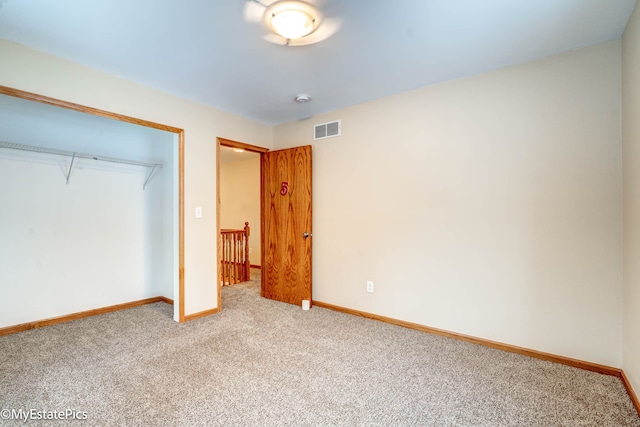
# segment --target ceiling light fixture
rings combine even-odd
[[[314,32],[318,27],[319,21],[317,11],[310,5],[302,1],[292,0],[279,0],[270,5],[266,10],[264,15],[265,25],[275,33],[289,40],[293,40],[302,38]]]
[[[306,103],[310,101],[311,101],[311,97],[309,95],[305,94],[298,94],[294,99],[296,102],[301,103]]]
[[[340,29],[342,22],[341,18],[324,16],[320,10],[325,0],[245,0],[243,11],[244,18],[247,22],[260,23],[266,31],[262,38],[271,43],[284,46],[304,46],[321,42],[329,38]]]
[[[238,148],[233,148],[233,151],[237,153],[241,153],[245,151],[244,149]]]

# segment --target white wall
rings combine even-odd
[[[155,140],[152,146],[153,158],[161,159],[163,167],[152,175],[145,190],[154,203],[147,203],[147,218],[153,218],[153,223],[146,225],[151,228],[150,238],[151,238],[150,246],[153,250],[150,254],[153,287],[156,291],[156,295],[165,296],[171,299],[177,299],[178,283],[178,256],[173,254],[178,248],[178,237],[177,233],[178,221],[178,213],[177,204],[178,197],[177,178],[177,170],[178,156],[176,148],[178,138],[175,134],[164,132],[167,138],[162,141]],[[178,308],[174,305],[174,317],[179,317]]]
[[[260,158],[257,156],[249,159],[220,164],[221,228],[234,229],[244,229],[244,222],[248,221],[250,225],[250,245],[251,250],[250,259],[252,265],[261,265],[260,238],[261,231],[260,222]]]
[[[0,327],[7,326],[160,295],[173,298],[173,241],[170,224],[173,220],[171,185],[173,134],[6,96],[0,94],[0,140],[9,142],[166,164],[153,176],[144,192],[142,186],[148,172],[146,168],[80,159],[74,161],[69,184],[64,179],[72,159],[60,156],[29,153],[0,148],[0,182],[5,183],[0,190],[0,283]],[[164,221],[169,221],[168,234],[163,228]]]
[[[145,245],[149,237],[145,221],[145,198],[139,185],[140,177],[132,167],[118,168],[114,167],[77,169],[69,186],[66,186],[59,162],[49,162],[43,158],[38,162],[33,161],[33,156],[21,159],[8,159],[3,156],[0,160],[0,181],[16,183],[4,186],[0,196],[0,203],[3,207],[0,217],[1,227],[0,263],[2,281],[0,327],[13,325],[140,299],[158,295],[151,285],[150,267]]]
[[[185,133],[185,311],[187,315],[217,307],[216,263],[210,261],[216,259],[216,137],[223,137],[269,148],[273,145],[271,127],[170,95],[58,58],[6,41],[0,41],[0,84],[11,87],[184,129]],[[195,206],[203,206],[204,215],[203,219],[195,219],[193,213]],[[166,61],[172,61],[171,57],[167,56]]]
[[[621,250],[620,41],[614,41],[542,60],[422,89],[336,111],[307,120],[278,126],[274,129],[275,148],[313,144],[314,167],[313,299],[320,301],[470,335],[608,365],[621,366],[622,279]],[[342,137],[312,142],[312,124],[342,119]],[[376,293],[365,293],[366,280],[375,281]]]
[[[640,265],[638,261],[640,257],[640,67],[640,9],[637,5],[623,36],[622,93],[622,130],[623,143],[624,225],[624,299],[623,354],[623,368],[636,392],[640,394]]]

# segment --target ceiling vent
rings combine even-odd
[[[320,124],[314,126],[314,140],[318,140],[332,137],[341,136],[341,120],[336,121]]]

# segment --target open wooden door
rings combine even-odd
[[[312,177],[312,165],[311,146],[305,146],[263,153],[261,164],[262,186],[261,190],[262,228],[262,272],[261,295],[266,298],[299,305],[304,300],[311,300],[312,262]]]

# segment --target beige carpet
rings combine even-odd
[[[640,420],[619,379],[318,308],[305,313],[297,307],[260,298],[255,281],[223,288],[224,309],[220,314],[181,325],[171,320],[171,306],[159,303],[39,329],[0,338],[0,409],[87,411],[88,421],[29,421],[26,425],[159,426],[210,426],[215,425],[306,426],[640,426]],[[22,421],[0,420],[0,425],[25,425]]]

